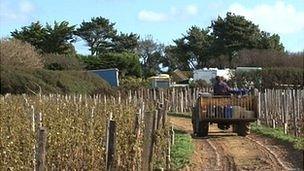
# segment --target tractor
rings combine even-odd
[[[254,122],[258,119],[259,111],[259,99],[257,95],[234,95],[224,96],[214,95],[207,93],[201,93],[197,100],[192,112],[192,118],[193,132],[195,136],[200,137],[204,137],[208,135],[209,127],[210,124],[216,123],[221,130],[229,129],[232,125],[232,131],[240,136],[245,136],[249,134],[249,130],[250,122]]]

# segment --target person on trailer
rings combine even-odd
[[[229,87],[227,83],[225,82],[223,77],[217,76],[215,78],[215,84],[213,86],[214,95],[219,95],[223,96],[230,95],[233,91],[233,89]],[[221,123],[223,124],[218,124],[218,128],[222,130],[226,130],[230,128],[230,125],[229,124],[225,124]],[[223,111],[222,106],[218,106],[219,110],[217,111]]]
[[[213,86],[214,95],[230,95],[230,93],[232,90],[228,85],[225,81],[224,83],[224,78],[219,76],[216,76],[215,79],[215,84]]]

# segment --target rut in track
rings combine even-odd
[[[216,123],[209,126],[209,136],[205,138],[194,138],[193,142],[195,145],[195,151],[191,160],[191,164],[184,169],[185,170],[233,170],[303,170],[303,152],[295,150],[286,144],[282,144],[271,139],[253,134],[246,137],[242,137],[238,136],[230,130],[224,131],[218,129]],[[191,119],[176,117],[170,117],[170,121],[176,129],[182,130],[190,134],[192,133]]]

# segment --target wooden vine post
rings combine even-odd
[[[113,119],[112,121],[112,114],[111,112],[110,118],[107,122],[106,141],[106,170],[109,171],[113,169],[115,156],[115,150],[116,136],[115,138],[116,130],[116,123]]]
[[[38,140],[37,153],[37,157],[36,170],[39,171],[44,171],[46,168],[46,161],[45,163],[46,151],[47,135],[47,129],[43,127],[40,127],[38,130]]]

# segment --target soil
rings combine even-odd
[[[213,170],[256,170],[260,171],[261,170],[265,171],[270,170],[303,170],[303,158],[304,152],[299,150],[295,150],[290,143],[283,142],[273,139],[252,133],[245,137],[238,136],[234,133],[233,133],[231,128],[223,131],[217,128],[217,124],[213,124],[209,126],[209,133],[207,137],[203,138],[197,138],[193,137],[193,142],[195,145],[195,151],[192,157],[190,164],[182,170],[195,170],[199,171],[206,170],[206,171]],[[192,126],[191,119],[178,117],[170,117],[170,121],[174,127],[174,128],[185,132],[192,135]]]

